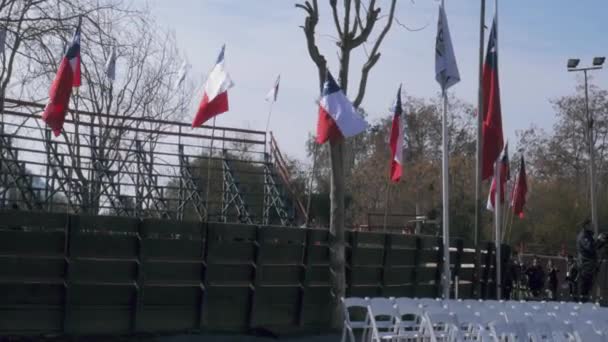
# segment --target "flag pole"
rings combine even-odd
[[[387,179],[387,188],[385,194],[385,209],[384,213],[383,230],[385,234],[387,231],[387,222],[388,218],[389,208],[390,195],[392,186],[391,182],[389,177],[389,179]]]
[[[210,180],[211,168],[212,157],[213,149],[214,135],[216,124],[216,118],[214,115],[212,125],[212,131],[210,143],[209,148],[209,152],[207,162],[207,174],[206,195],[205,199],[206,211],[206,222],[209,222],[209,213],[210,209],[209,202],[210,184],[211,184]]]
[[[501,249],[501,243],[500,239],[501,235],[501,203],[498,201],[501,197],[501,167],[498,161],[496,165],[497,173],[497,187],[496,196],[497,198],[495,203],[497,203],[496,208],[496,242],[496,285],[497,292],[496,294],[498,300],[502,298],[502,286],[501,282],[502,280]],[[494,0],[495,7],[496,39],[495,44],[496,54],[498,55],[499,46],[498,39],[498,0]],[[498,68],[498,64],[496,67]],[[501,158],[499,155],[499,159]]]
[[[274,102],[275,101],[271,101],[269,107],[269,109],[267,119],[266,128],[265,130],[267,136],[269,131],[269,126],[272,113]]]
[[[443,149],[442,158],[442,189],[443,211],[443,292],[443,299],[450,299],[450,284],[451,280],[450,269],[450,256],[449,247],[450,243],[449,226],[449,186],[448,167],[449,161],[448,140],[447,131],[448,133],[447,116],[447,105],[448,107],[447,91],[445,87],[442,89],[443,105],[442,136],[442,145]]]
[[[502,208],[501,197],[501,190],[502,185],[501,178],[501,155],[495,163],[495,182],[496,186],[495,197],[495,242],[496,270],[496,299],[499,300],[502,298],[501,289],[501,271],[501,228],[502,224],[501,215]]]
[[[484,112],[483,103],[483,73],[484,55],[485,25],[485,0],[481,0],[480,21],[479,65],[478,76],[478,99],[477,122],[476,157],[475,190],[475,235],[474,239],[476,256],[475,266],[476,282],[477,284],[475,290],[479,300],[481,297],[481,223],[482,203],[481,199],[482,175],[482,159],[483,159],[481,142],[482,138],[482,129]]]

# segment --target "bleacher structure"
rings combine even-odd
[[[6,106],[0,122],[0,207],[34,211],[81,213],[91,215],[114,215],[144,218],[153,217],[165,219],[231,222],[272,225],[294,225],[305,220],[306,213],[300,199],[293,192],[288,168],[272,135],[262,131],[223,127],[210,127],[192,128],[186,123],[136,117],[125,117],[82,111],[68,113],[62,134],[55,138],[41,119],[42,104],[6,99]],[[101,115],[105,120],[95,119]]]

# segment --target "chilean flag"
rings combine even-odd
[[[204,94],[195,117],[192,123],[192,127],[199,127],[212,118],[229,110],[228,97],[228,90],[234,85],[229,75],[225,69],[225,62],[224,58],[225,44],[222,48],[215,65],[211,71],[204,86]]]
[[[528,189],[526,177],[525,162],[522,154],[521,159],[519,172],[516,180],[512,194],[512,199],[511,204],[514,214],[518,216],[521,220],[524,218],[523,208],[525,204]]]
[[[362,132],[367,128],[368,124],[357,112],[353,105],[349,100],[335,81],[329,71],[327,71],[321,98],[319,102],[318,120],[317,127],[317,135],[316,139],[317,143],[322,144],[329,140],[333,142],[346,137],[354,136]]]
[[[400,86],[397,94],[397,98],[395,104],[390,137],[391,163],[390,177],[392,182],[399,182],[401,178],[402,174],[403,151],[404,137],[404,127],[402,115],[403,113],[401,97],[401,86]]]
[[[482,131],[482,153],[483,157],[482,174],[482,180],[492,177],[494,164],[499,156],[504,144],[502,125],[500,96],[498,70],[497,41],[497,35],[496,18],[493,23],[489,39],[487,53],[485,63],[483,70],[483,107],[484,113]]]
[[[505,186],[506,182],[510,179],[510,173],[508,151],[508,146],[506,143],[499,162],[497,163],[496,167],[500,167],[500,184],[501,188],[500,199],[501,205],[505,200]],[[496,191],[496,180],[494,177],[491,184],[490,192],[487,203],[487,209],[493,212],[495,207]]]
[[[70,97],[72,92],[72,87],[79,87],[81,84],[80,59],[80,22],[70,44],[67,49],[62,59],[55,77],[51,85],[49,93],[49,100],[41,117],[52,130],[54,135],[58,136],[62,130],[69,104]]]

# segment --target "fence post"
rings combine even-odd
[[[458,297],[459,277],[462,264],[463,245],[464,243],[462,239],[456,239],[456,250],[457,248],[456,254],[454,258],[450,258],[450,260],[453,260],[454,267],[452,273],[453,278],[454,276],[454,288],[455,298],[457,299]]]
[[[345,247],[344,245],[345,252],[345,271],[346,275],[345,280],[345,296],[350,298],[353,284],[353,262],[354,256],[356,252],[358,243],[358,231],[345,231]],[[341,298],[336,298],[336,301],[339,302]],[[330,234],[330,239],[332,239],[332,235]]]
[[[75,215],[68,215],[67,224],[65,228],[64,253],[64,282],[63,305],[63,319],[62,326],[64,335],[70,332],[69,320],[70,318],[70,288],[71,284],[70,275],[71,251],[72,236],[74,228],[79,225],[79,217]]]
[[[412,297],[417,297],[418,293],[419,272],[422,246],[421,238],[418,235],[414,236],[415,240],[415,246],[416,246],[414,258],[414,268],[412,272]]]
[[[137,225],[137,253],[138,257],[137,262],[137,266],[135,284],[135,298],[134,302],[132,306],[131,329],[132,333],[138,331],[139,323],[138,322],[143,301],[144,282],[145,276],[144,268],[145,262],[145,255],[142,235],[143,220],[139,219]]]
[[[250,287],[249,302],[248,318],[247,319],[249,328],[254,328],[254,318],[256,302],[255,301],[255,292],[259,284],[259,270],[258,268],[260,265],[259,259],[261,242],[260,244],[261,231],[262,227],[255,227],[256,234],[255,232],[254,248],[253,259],[254,260],[251,275]]]
[[[310,260],[309,251],[311,247],[312,234],[312,230],[307,228],[306,231],[306,236],[305,243],[303,247],[303,251],[302,262],[300,266],[301,271],[300,274],[300,286],[297,317],[297,323],[301,328],[304,324],[304,299],[307,291],[309,287],[309,281],[307,276],[310,265]]]
[[[384,243],[383,262],[383,266],[381,270],[381,292],[383,296],[387,297],[387,276],[389,268],[391,267],[390,262],[391,258],[392,240],[392,234],[388,233],[384,233]]]
[[[207,222],[199,222],[201,229],[201,269],[200,282],[199,286],[201,291],[199,303],[198,322],[198,327],[200,331],[204,326],[204,322],[205,318],[204,313],[204,308],[206,300],[207,286],[207,279],[206,281],[207,270],[208,241],[209,237],[208,230],[209,232]]]
[[[436,262],[437,266],[435,274],[435,298],[442,297],[442,289],[443,269],[444,257],[443,238],[436,238],[436,245],[438,248],[438,250]]]
[[[492,243],[488,242],[486,244],[486,254],[485,256],[484,267],[482,285],[482,295],[483,299],[487,299],[490,297],[489,288],[490,290],[489,281],[491,273],[491,269],[495,259],[492,255],[494,247]]]

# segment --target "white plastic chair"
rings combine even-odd
[[[576,330],[574,333],[576,342],[604,342],[608,341],[604,335],[600,333],[599,334],[592,329],[588,329],[582,328],[580,330]]]
[[[459,324],[459,328],[461,336],[463,336],[465,340],[482,341],[484,336],[487,331],[487,322],[476,312],[471,311],[468,309],[470,311],[463,311],[458,313],[452,312],[456,317]]]
[[[526,327],[523,323],[495,323],[490,326],[491,336],[495,341],[508,342],[527,342],[529,338],[528,333]]]
[[[373,298],[369,300],[367,312],[369,324],[369,331],[363,335],[364,339],[373,342],[379,342],[385,340],[396,338],[398,328],[400,321],[396,306],[391,300],[384,298]]]
[[[423,309],[419,305],[418,301],[412,300],[408,298],[397,298],[395,301],[396,309],[398,313],[400,321],[397,324],[397,333],[399,341],[406,340],[417,340],[421,337],[422,329],[422,325],[424,321]]]
[[[366,298],[352,297],[350,298],[342,298],[342,302],[344,313],[344,321],[341,342],[346,342],[346,337],[348,336],[350,342],[356,342],[353,330],[358,329],[364,331],[369,328],[368,314],[367,310],[370,301]],[[360,311],[359,314],[364,320],[356,320],[356,314],[354,317],[350,314],[356,313],[356,311]]]
[[[433,313],[425,312],[424,316],[425,322],[424,324],[423,335],[430,337],[431,342],[446,341],[444,342],[455,341],[458,336],[459,338],[459,323],[455,316],[445,312],[441,313],[437,312]]]

